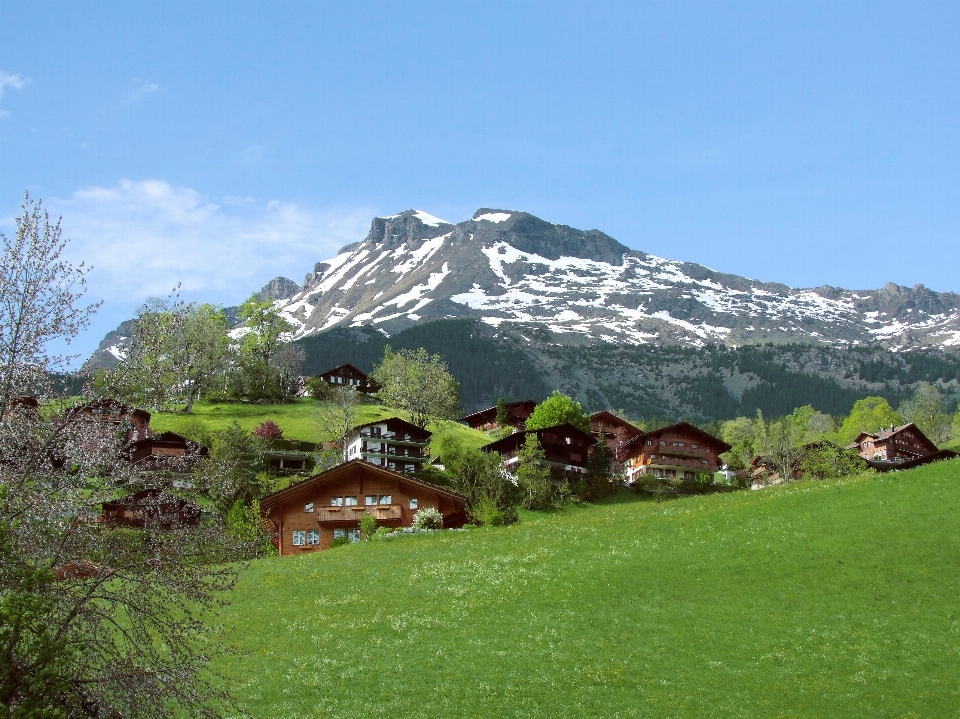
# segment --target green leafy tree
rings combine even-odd
[[[338,453],[340,460],[345,462],[348,443],[353,434],[353,430],[356,420],[357,408],[360,402],[360,396],[354,387],[347,386],[330,387],[326,394],[326,400],[318,403],[314,410],[313,420],[319,442]]]
[[[852,442],[862,432],[877,432],[882,428],[904,424],[903,417],[895,411],[884,397],[868,397],[863,399],[856,401],[851,412],[843,421],[838,433],[839,443],[844,446]]]
[[[583,409],[580,403],[565,395],[555,390],[551,396],[536,406],[533,412],[526,422],[526,429],[540,429],[566,423],[570,424],[588,433],[590,429],[590,419]]]
[[[214,434],[209,456],[201,465],[198,475],[220,513],[225,516],[237,502],[247,506],[273,490],[273,478],[270,474],[264,455],[266,445],[263,439],[242,428],[234,421],[228,428]]]
[[[617,490],[614,481],[614,458],[606,439],[600,438],[596,444],[592,447],[589,455],[587,472],[574,488],[574,493],[581,500],[589,501],[612,495]]]
[[[366,512],[360,520],[360,529],[362,537],[366,540],[368,540],[377,532],[377,521],[375,516]]]
[[[859,455],[856,450],[843,448],[830,442],[820,442],[805,448],[799,466],[804,478],[822,479],[838,477],[862,473],[868,471],[869,467]]]
[[[949,440],[952,433],[952,419],[948,402],[935,385],[923,381],[911,397],[900,405],[900,413],[906,421],[914,423],[932,442],[939,445]]]
[[[190,309],[174,338],[177,345],[175,353],[179,367],[179,384],[185,394],[185,412],[191,413],[195,401],[201,397],[217,379],[225,375],[227,362],[230,351],[230,339],[227,333],[228,327],[227,317],[219,307],[208,304],[201,304]]]
[[[517,520],[516,506],[520,503],[517,487],[504,472],[501,457],[493,452],[482,452],[476,449],[466,449],[445,438],[442,445],[442,455],[446,473],[453,488],[468,498],[468,510],[471,516],[482,523],[495,524],[509,524]]]
[[[565,487],[555,487],[550,468],[542,464],[545,454],[535,433],[529,431],[519,452],[516,474],[517,485],[520,490],[523,506],[533,510],[554,508],[563,504],[567,491]]]
[[[726,443],[730,444],[732,448],[724,456],[729,467],[735,470],[743,469],[749,466],[757,453],[755,449],[756,420],[741,416],[723,423],[721,436]]]
[[[240,349],[243,393],[250,399],[261,400],[280,399],[283,395],[280,373],[277,366],[278,355],[283,360],[284,336],[293,330],[292,325],[284,319],[280,310],[271,300],[260,300],[255,293],[240,306],[238,314],[248,331],[241,340]]]
[[[416,350],[401,350],[395,353],[387,345],[383,358],[369,376],[382,386],[377,396],[387,406],[409,412],[412,423],[422,428],[432,421],[455,419],[460,411],[459,385],[450,373],[446,364],[439,354],[429,355],[423,347]]]

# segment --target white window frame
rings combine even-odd
[[[356,528],[352,529],[347,529],[347,538],[352,542],[359,542],[361,537],[360,536],[360,528]]]
[[[418,498],[410,498],[409,501],[409,509],[414,510],[418,509]]]
[[[331,497],[330,504],[331,507],[344,507],[344,497],[340,497]]]
[[[358,506],[358,496],[344,496],[345,504],[344,506],[350,507],[354,506]]]
[[[312,513],[314,510],[314,502],[307,502],[304,506],[304,511],[307,513]]]
[[[392,495],[378,495],[378,505],[392,505]]]
[[[307,530],[307,538],[306,542],[307,546],[319,546],[320,540],[320,532],[318,528],[313,530]]]
[[[378,495],[365,495],[365,501],[364,506],[368,507],[377,505],[377,501]]]
[[[293,530],[292,535],[292,546],[305,546],[306,542],[306,530]]]

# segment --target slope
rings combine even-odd
[[[296,558],[260,560],[244,574],[223,619],[234,629],[235,654],[218,659],[218,668],[236,680],[241,701],[255,717],[552,717],[556,716],[639,717],[864,717],[953,716],[960,701],[960,534],[960,460],[897,473],[655,503],[625,493],[606,503],[531,518],[516,526],[378,541]]]

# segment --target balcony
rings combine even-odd
[[[669,459],[665,458],[661,459],[660,458],[654,459],[648,457],[639,463],[642,466],[647,466],[653,468],[685,468],[694,469],[701,472],[713,472],[717,470],[717,464],[708,457],[704,457],[707,461],[706,465],[699,459],[690,459],[671,454]]]
[[[409,434],[401,434],[390,432],[385,432],[378,435],[365,431],[361,431],[360,436],[365,439],[379,440],[402,446],[411,446],[424,447],[429,445],[429,440],[419,440],[415,439]]]
[[[371,449],[367,447],[361,447],[361,452],[364,456],[383,457],[390,457],[405,458],[413,460],[422,460],[428,457],[430,452],[413,450],[408,453],[400,451],[393,447],[388,446],[384,449]]]
[[[318,524],[357,524],[365,513],[373,514],[379,522],[402,521],[402,507],[398,505],[373,505],[369,506],[335,507],[320,508],[316,512]]]

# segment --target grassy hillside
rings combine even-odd
[[[151,425],[155,430],[179,432],[192,423],[201,423],[209,430],[222,430],[235,420],[242,428],[251,430],[266,420],[273,420],[282,428],[285,438],[304,441],[317,441],[315,418],[317,403],[311,399],[300,399],[289,404],[263,405],[244,403],[197,403],[191,415],[167,413],[156,413],[151,419]],[[452,434],[466,446],[478,447],[492,440],[485,435],[457,423],[444,422],[442,427],[431,426],[430,430]],[[376,404],[360,404],[357,413],[357,425],[393,416],[406,416],[402,413]],[[437,440],[432,447],[432,451],[438,451]]]
[[[254,717],[570,717],[907,717],[954,716],[960,703],[960,496],[960,459],[904,472],[654,503],[625,492],[608,502],[548,515],[526,516],[520,525],[373,542],[301,557],[261,560],[243,575],[225,619],[235,630],[236,653],[217,662],[238,684],[238,696]]]

